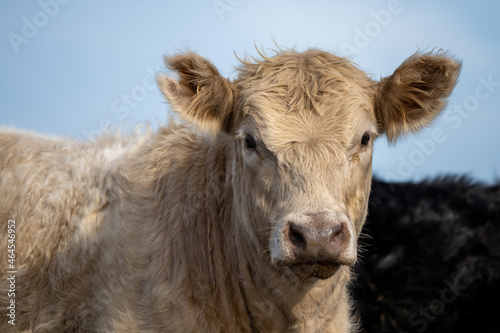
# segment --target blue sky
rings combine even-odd
[[[210,59],[225,77],[234,77],[234,68],[238,63],[235,55],[256,55],[255,46],[273,49],[275,44],[300,50],[315,47],[351,58],[359,67],[378,79],[391,73],[406,58],[418,50],[444,49],[464,62],[461,77],[446,109],[431,127],[388,146],[383,137],[376,142],[374,158],[374,173],[380,178],[392,181],[420,180],[447,174],[466,174],[477,180],[491,182],[500,178],[500,149],[498,143],[500,124],[500,1],[477,1],[473,2],[392,0],[388,1],[277,1],[263,0],[119,1],[114,2],[65,0],[41,0],[28,2],[10,1],[0,4],[0,125],[31,129],[42,133],[69,136],[84,140],[106,130],[115,130],[121,124],[129,127],[140,122],[164,123],[169,110],[153,81],[153,73],[164,70],[162,55],[190,49]]]

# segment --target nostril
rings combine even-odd
[[[306,246],[306,241],[304,237],[304,236],[299,228],[293,224],[289,224],[289,230],[288,235],[290,242],[295,246],[303,250]]]
[[[343,230],[343,224],[339,224],[339,225],[334,226],[327,229],[327,232],[331,239],[334,239],[340,235]]]

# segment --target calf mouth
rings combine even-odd
[[[294,263],[287,266],[298,278],[303,279],[315,278],[323,280],[327,279],[333,276],[337,272],[341,265],[341,264],[337,262],[327,261],[309,261],[305,262]]]

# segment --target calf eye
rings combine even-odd
[[[251,135],[247,135],[245,139],[246,147],[250,149],[255,149],[257,146],[257,144],[255,140]]]
[[[361,145],[364,146],[368,145],[368,144],[370,140],[370,134],[368,133],[364,133],[361,140]]]

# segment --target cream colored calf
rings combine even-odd
[[[351,267],[357,258],[357,240],[365,219],[370,188],[373,141],[383,133],[392,141],[404,132],[417,130],[430,122],[441,111],[459,76],[460,63],[443,54],[413,54],[392,75],[376,82],[345,59],[316,49],[304,52],[286,51],[273,57],[243,61],[238,70],[239,76],[233,82],[221,77],[214,65],[194,52],[167,57],[166,63],[179,77],[160,75],[157,79],[161,91],[185,123],[123,137],[104,137],[91,144],[14,130],[0,132],[0,246],[5,264],[9,245],[15,244],[13,275],[4,267],[0,273],[0,331],[71,332],[356,332],[347,289]],[[8,237],[8,221],[15,226],[15,241]],[[14,274],[14,296],[10,297],[11,282]],[[15,310],[8,309],[13,299]]]

